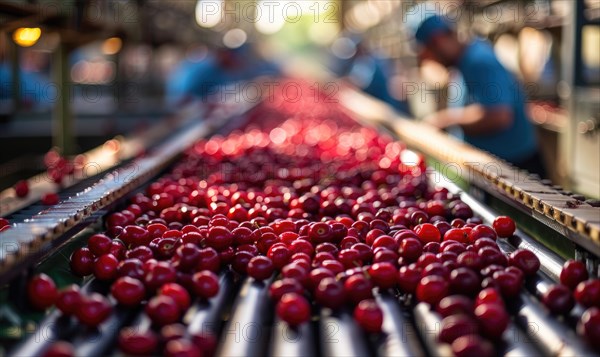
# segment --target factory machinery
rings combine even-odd
[[[315,114],[292,104],[290,109],[270,97],[258,103],[237,100],[193,104],[147,133],[131,138],[117,138],[85,155],[73,174],[66,178],[58,191],[59,203],[49,206],[39,201],[43,193],[57,189],[57,185],[40,177],[30,180],[30,194],[25,198],[16,198],[11,188],[0,195],[1,215],[10,222],[11,228],[0,232],[0,277],[2,306],[0,312],[2,348],[0,355],[26,356],[58,355],[58,341],[67,341],[75,356],[123,355],[122,332],[127,326],[137,332],[151,330],[164,335],[140,305],[128,307],[116,303],[109,290],[110,283],[93,277],[74,275],[69,265],[69,257],[93,235],[102,232],[114,238],[120,234],[110,222],[111,213],[128,207],[133,197],[152,189],[151,184],[189,158],[189,149],[216,137],[219,144],[231,133],[238,136],[249,130],[259,133],[261,128],[275,128],[294,115],[311,121]],[[564,262],[571,258],[584,262],[590,277],[597,277],[600,252],[600,211],[595,202],[571,193],[509,165],[501,160],[449,137],[442,132],[400,117],[381,102],[340,84],[341,89],[333,101],[309,102],[308,108],[324,108],[338,120],[354,119],[353,127],[375,128],[381,135],[390,136],[406,145],[414,155],[402,161],[411,170],[419,170],[421,158],[426,158],[426,173],[414,174],[426,177],[427,185],[467,204],[482,222],[490,226],[498,215],[511,216],[517,224],[517,231],[509,237],[497,240],[498,247],[507,254],[519,249],[529,249],[540,259],[540,270],[526,278],[522,289],[504,303],[511,317],[505,331],[494,343],[494,353],[500,355],[592,356],[600,353],[576,331],[585,308],[579,302],[568,312],[559,317],[550,313],[541,298],[553,284],[559,281]],[[278,272],[263,280],[247,276],[224,264],[218,272],[219,292],[207,299],[195,298],[180,318],[184,331],[179,336],[212,336],[200,343],[203,355],[238,356],[361,356],[372,355],[393,356],[452,355],[450,344],[440,342],[442,316],[426,302],[419,301],[396,286],[391,289],[375,288],[371,294],[383,313],[381,329],[370,333],[356,322],[349,307],[334,309],[312,304],[310,321],[296,325],[283,320],[270,293],[270,285],[279,279]],[[81,286],[81,294],[98,293],[108,297],[112,307],[110,315],[95,327],[85,327],[77,320],[52,307],[44,311],[34,310],[28,300],[28,283],[39,272],[52,276],[59,288],[75,283]],[[265,137],[277,141],[277,134]],[[93,174],[84,171],[93,166]],[[162,354],[158,347],[152,354]]]

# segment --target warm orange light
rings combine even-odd
[[[13,38],[14,42],[20,46],[25,47],[30,47],[34,45],[39,39],[41,35],[41,28],[19,28],[13,32]]]

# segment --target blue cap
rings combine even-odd
[[[452,31],[453,27],[443,16],[437,15],[432,15],[421,22],[417,29],[415,33],[415,38],[418,42],[422,44],[426,44],[432,37],[434,35],[441,32],[445,32]]]

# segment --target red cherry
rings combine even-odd
[[[468,234],[470,243],[474,243],[478,240],[483,238],[487,238],[491,239],[495,241],[497,239],[497,235],[495,231],[490,227],[486,225],[481,224],[477,224]]]
[[[58,296],[57,288],[53,280],[47,275],[42,273],[31,278],[27,286],[28,295],[29,301],[34,308],[40,310],[45,310],[54,304]]]
[[[468,234],[463,230],[459,228],[452,228],[447,231],[444,235],[443,241],[456,241],[465,244],[469,244],[470,242]]]
[[[492,357],[496,355],[494,348],[489,342],[483,339],[477,335],[466,335],[458,338],[453,342],[451,346],[453,354],[457,357],[470,357],[474,356],[481,357]]]
[[[9,219],[8,221],[6,218],[0,217],[0,231],[2,231],[2,229],[10,225]]]
[[[118,303],[127,306],[135,306],[139,304],[144,300],[146,293],[144,285],[140,280],[126,276],[118,279],[112,284],[111,288],[111,292],[112,296],[116,299]]]
[[[124,260],[119,263],[117,270],[117,275],[120,277],[128,276],[129,277],[140,280],[140,281],[144,279],[144,275],[143,264],[139,259],[134,258],[130,258]]]
[[[544,293],[542,297],[542,301],[547,308],[554,314],[565,314],[569,312],[574,306],[575,302],[572,295],[571,290],[566,286],[556,284],[558,285],[553,285]]]
[[[191,299],[189,294],[187,290],[182,286],[176,283],[167,283],[162,286],[158,291],[158,295],[164,295],[173,298],[179,307],[181,311],[186,311],[191,304]]]
[[[166,344],[164,353],[166,357],[202,357],[202,350],[190,341],[182,338],[181,339],[171,340]]]
[[[271,277],[274,271],[274,267],[272,261],[268,257],[262,256],[256,256],[251,259],[248,264],[247,271],[248,275],[259,281],[265,280]]]
[[[508,238],[512,236],[516,230],[516,226],[514,221],[510,217],[506,216],[497,216],[493,222],[493,227],[499,237],[504,238]]]
[[[587,340],[589,344],[593,346],[596,350],[600,350],[600,309],[596,307],[593,307],[588,309],[583,313],[579,322],[577,326],[577,330],[578,334],[582,336]]]
[[[166,231],[166,227],[163,225],[153,224],[153,225],[149,225],[146,229],[142,227],[134,225],[128,225],[124,227],[119,237],[123,242],[129,246],[136,247],[141,246],[148,245],[153,238],[153,234],[158,226],[164,227]],[[150,227],[152,226],[152,231]]]
[[[145,312],[154,324],[158,326],[162,326],[177,322],[180,318],[181,310],[174,299],[165,295],[159,295],[152,298],[145,307]]]
[[[71,343],[64,341],[57,341],[52,343],[50,347],[42,354],[42,357],[71,357],[75,355],[74,349]]]
[[[534,253],[529,250],[525,249],[518,249],[510,254],[509,264],[517,267],[522,270],[525,275],[528,276],[534,275],[540,268],[540,261],[538,257]]]
[[[404,239],[400,244],[399,251],[400,256],[409,261],[409,262],[413,262],[417,260],[422,253],[423,245],[418,239],[409,237]]]
[[[440,232],[433,224],[427,223],[423,223],[414,228],[414,230],[417,234],[422,243],[425,244],[429,242],[439,242],[441,238]]]
[[[294,293],[301,294],[303,291],[303,287],[299,282],[294,279],[285,278],[280,280],[275,281],[269,288],[269,294],[272,299],[276,301],[280,300],[281,297],[286,293]]]
[[[219,283],[218,278],[213,272],[205,270],[194,274],[192,278],[193,282],[194,292],[197,296],[207,299],[212,297],[216,295],[219,291]]]
[[[358,324],[360,326],[367,332],[373,333],[377,333],[381,332],[383,321],[383,313],[382,311],[374,300],[370,299],[361,301],[354,309],[354,318]]]
[[[493,274],[493,279],[497,286],[498,286],[501,293],[505,298],[509,298],[516,297],[520,292],[523,282],[521,278],[517,275],[504,271],[498,271]]]
[[[139,356],[145,356],[154,355],[158,345],[158,339],[155,333],[150,330],[141,331],[135,327],[126,327],[120,331],[118,339],[118,345],[120,350],[128,355]]]
[[[389,289],[397,285],[398,274],[396,268],[393,264],[389,263],[376,263],[369,267],[368,271],[371,278],[376,285],[382,289]]]
[[[462,314],[468,315],[472,314],[474,306],[473,301],[467,297],[460,295],[452,295],[444,298],[440,301],[438,305],[436,310],[442,317],[446,317],[451,315]]]
[[[16,183],[15,183],[14,187],[15,193],[17,197],[22,198],[26,197],[29,193],[29,186],[28,182],[24,180],[21,180]]]
[[[355,304],[363,300],[372,298],[372,290],[373,286],[371,280],[366,278],[363,274],[356,274],[349,277],[344,283],[344,288],[345,294],[348,299]]]
[[[175,323],[163,326],[162,326],[160,330],[160,336],[163,343],[167,343],[173,340],[184,338],[186,336],[187,330],[183,324],[179,323]]]
[[[78,320],[83,324],[89,327],[96,327],[108,318],[112,310],[110,303],[105,297],[97,293],[93,293],[90,295],[82,298],[81,302],[78,306],[75,314]]]
[[[449,282],[450,291],[456,294],[463,294],[468,296],[472,296],[476,295],[479,291],[481,281],[479,277],[475,272],[470,269],[462,267],[451,270]]]
[[[70,265],[72,272],[76,275],[81,277],[86,276],[92,274],[94,267],[94,256],[92,252],[87,248],[83,247],[75,250],[71,256],[70,261]]]
[[[213,248],[218,251],[223,250],[231,245],[233,241],[233,236],[231,232],[227,228],[220,226],[214,226],[209,228],[208,235],[205,241],[208,246]]]
[[[412,264],[408,266],[404,266],[399,269],[398,282],[400,289],[404,292],[413,294],[416,290],[417,286],[421,279],[421,270]]]
[[[468,335],[474,335],[478,334],[478,327],[476,322],[471,318],[466,315],[462,314],[456,314],[444,318],[441,323],[441,330],[439,336],[439,341],[450,344],[460,337]]]
[[[205,248],[200,250],[200,256],[198,262],[196,266],[196,271],[209,270],[213,272],[217,272],[220,268],[221,264],[221,259],[217,251],[212,248]]]
[[[45,205],[49,206],[58,204],[59,200],[59,197],[57,193],[47,193],[41,196],[41,202],[44,206]]]
[[[110,249],[112,241],[112,239],[107,236],[103,234],[95,234],[90,237],[88,241],[88,247],[91,252],[97,257],[106,254],[110,253]]]
[[[101,280],[111,280],[117,277],[117,270],[119,265],[119,261],[114,255],[110,254],[104,254],[97,258],[94,264],[94,273],[95,277]]]
[[[574,292],[574,296],[577,301],[582,305],[586,307],[600,307],[600,279],[590,279],[582,282],[578,284]]]
[[[150,265],[144,278],[144,283],[147,289],[151,291],[155,290],[159,288],[163,285],[169,283],[175,282],[177,278],[177,273],[175,269],[172,265],[167,262],[160,261],[155,263]],[[144,263],[147,264],[148,262]]]
[[[448,284],[444,278],[436,275],[428,276],[421,279],[416,289],[416,296],[419,301],[426,302],[434,306],[436,306],[442,298],[443,299],[448,293]]]
[[[281,298],[276,307],[277,316],[293,327],[297,326],[309,320],[311,315],[309,302],[302,296],[295,293],[286,293]]]
[[[65,315],[69,316],[75,314],[78,306],[82,299],[81,293],[78,285],[73,284],[60,290],[58,293],[58,296],[55,303],[56,307]]]
[[[574,260],[567,260],[564,264],[560,274],[560,283],[568,287],[572,290],[576,288],[579,283],[588,279],[588,272],[584,263],[580,261]]]
[[[475,306],[478,306],[484,304],[495,303],[501,305],[503,305],[503,301],[499,292],[499,291],[494,288],[486,288],[482,290],[481,290],[477,296],[475,302]]]
[[[496,340],[500,339],[508,326],[510,320],[508,314],[501,305],[494,303],[483,303],[475,308],[474,314],[478,321],[480,329],[485,336],[491,339]]]
[[[319,282],[315,290],[315,300],[321,305],[328,308],[335,309],[340,308],[344,304],[345,300],[345,293],[344,286],[334,278],[325,278]]]

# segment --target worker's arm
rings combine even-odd
[[[509,106],[501,105],[490,107],[485,107],[479,104],[473,104],[465,107],[449,108],[432,114],[424,118],[424,121],[439,128],[444,128],[455,125],[460,125],[467,135],[483,135],[490,134],[504,130],[511,126],[513,121],[513,111]]]

